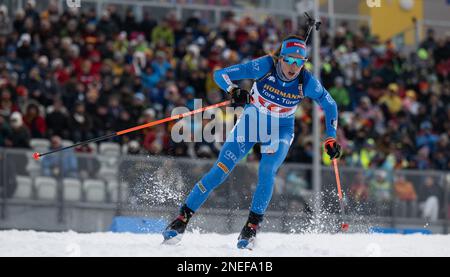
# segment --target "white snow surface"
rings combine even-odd
[[[263,257],[288,256],[292,257],[319,256],[355,256],[366,257],[389,256],[441,256],[450,257],[450,235],[423,235],[417,234],[409,235],[365,234],[301,234],[259,233],[256,247],[252,250],[241,250],[236,248],[237,234],[226,235],[211,233],[190,232],[185,234],[181,243],[174,246],[161,244],[163,237],[159,234],[102,233],[81,234],[74,232],[51,233],[45,232],[7,230],[0,232],[0,256],[127,256],[164,257],[207,257],[211,256],[240,257]]]

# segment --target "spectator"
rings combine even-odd
[[[10,117],[10,121],[11,131],[5,140],[5,146],[9,147],[22,148],[30,148],[30,135],[28,130],[25,125],[24,127],[22,115],[18,112],[13,112]]]
[[[10,122],[11,130],[8,134],[4,142],[6,147],[30,149],[30,135],[28,129],[24,126],[23,121],[22,115],[18,112],[13,112],[10,117]],[[19,175],[28,175],[28,171],[26,170],[27,160],[28,160],[25,154],[21,153],[11,153],[7,155],[11,162],[14,166],[15,170],[11,171]],[[12,176],[15,178],[15,174],[8,174],[8,176]]]
[[[140,24],[139,26],[139,30],[145,34],[145,37],[147,41],[151,41],[151,35],[153,30],[157,25],[158,24],[156,20],[151,17],[151,13],[144,11],[143,19]]]
[[[360,149],[359,151],[353,151],[352,156],[352,164],[355,165],[360,166],[366,169],[370,168],[377,154],[377,152],[374,139],[370,138],[367,138],[369,139],[365,140],[363,145]]]
[[[82,154],[77,157],[77,162],[79,175],[78,176],[83,179],[92,178],[97,178],[97,174],[101,166],[99,162],[96,157],[97,157],[94,146],[91,144],[85,144],[79,146],[75,148],[75,152]]]
[[[118,131],[127,129],[132,127],[135,125],[133,120],[132,120],[129,112],[123,109],[120,113],[119,117],[116,121],[113,127],[113,129]],[[118,141],[122,144],[127,141],[136,136],[135,134],[126,134],[126,135],[118,137]]]
[[[166,58],[166,54],[162,51],[158,51],[156,54],[156,59],[152,62],[151,66],[152,66],[155,73],[156,74],[161,78],[163,78],[166,74],[169,69],[171,69],[171,65],[170,64],[167,60]]]
[[[175,37],[173,31],[170,27],[169,25],[169,21],[166,17],[162,22],[161,25],[156,26],[152,31],[152,42],[156,44],[157,43],[163,42],[165,45],[169,46],[173,46],[175,43]]]
[[[382,81],[381,84],[382,82],[383,87],[386,87],[388,84],[393,83],[397,80],[397,74],[395,70],[394,69],[394,63],[392,59],[390,59],[386,61],[386,62],[379,71],[378,74],[378,75]]]
[[[56,58],[52,63],[52,67],[54,76],[59,85],[64,85],[70,78],[70,68],[68,68],[64,67],[63,60],[59,58]]]
[[[415,168],[422,169],[422,170],[426,169],[430,169],[432,164],[431,165],[430,156],[430,151],[429,147],[425,146],[424,146],[419,149],[417,154],[414,160],[415,166]]]
[[[195,153],[198,158],[209,159],[211,159],[215,157],[215,154],[213,150],[213,146],[212,143],[200,142],[202,143],[196,143],[195,146]]]
[[[388,112],[392,115],[396,115],[402,108],[402,101],[400,97],[399,98],[398,93],[399,89],[397,84],[391,83],[388,87],[388,93],[383,96],[379,99],[378,103],[381,105],[385,105],[387,108]]]
[[[36,8],[36,4],[35,0],[27,0],[26,4],[25,5],[25,14],[26,18],[31,18],[33,21],[33,25],[35,26],[39,26],[40,20],[40,18],[38,12],[34,9]]]
[[[111,117],[109,114],[108,108],[107,106],[103,104],[99,104],[96,109],[96,113],[92,116],[93,126],[93,131],[95,134],[95,136],[101,136],[105,135],[108,131],[108,130],[112,130],[112,125],[113,125]]]
[[[346,66],[344,71],[345,75],[345,79],[347,80],[346,85],[347,86],[349,86],[356,83],[362,79],[362,71],[360,65],[360,59],[359,55],[355,52],[354,52],[350,54],[350,60],[349,62],[350,64]]]
[[[17,105],[13,103],[13,102],[11,99],[11,94],[9,90],[4,89],[1,93],[0,104],[0,114],[6,117],[9,117],[14,111],[18,111],[19,109]]]
[[[26,33],[23,33],[20,37],[19,41],[17,43],[17,49],[16,51],[18,59],[20,59],[24,66],[24,72],[28,72],[31,67],[33,62],[32,58],[34,50],[31,43],[31,38],[30,34]]]
[[[448,40],[449,42],[449,37],[447,37],[447,40],[444,40],[444,38],[439,39],[437,42],[437,44],[433,52],[434,61],[436,65],[439,65],[443,63],[449,59],[450,57],[449,53],[448,52],[449,47]]]
[[[435,184],[435,180],[433,176],[429,176],[424,179],[424,184],[419,187],[419,191],[418,196],[419,206],[422,212],[422,217],[428,221],[435,221],[439,218],[440,205],[442,197],[442,191],[440,187]]]
[[[42,105],[46,105],[48,104],[46,95],[46,91],[43,85],[43,81],[39,71],[38,67],[33,67],[29,72],[29,76],[25,85],[29,91],[29,97],[37,102]]]
[[[343,73],[340,67],[340,66],[334,58],[333,58],[328,62],[324,62],[323,67],[321,73],[321,75],[323,82],[324,87],[328,89],[332,87],[337,77],[342,77]]]
[[[130,140],[127,145],[128,145],[127,152],[128,155],[136,155],[140,153],[140,145],[138,141],[134,140]]]
[[[46,123],[44,117],[41,116],[39,111],[39,107],[35,104],[34,105],[33,103],[28,105],[26,112],[24,116],[24,122],[33,138],[43,138],[46,134],[47,128]]]
[[[366,182],[365,179],[363,172],[358,172],[355,177],[350,187],[349,195],[350,197],[350,205],[355,208],[354,209],[363,214],[365,214],[368,212],[369,194],[369,187]]]
[[[195,94],[195,89],[191,86],[189,86],[184,89],[184,94],[186,98],[186,107],[190,110],[194,110]]]
[[[123,28],[128,34],[130,34],[134,31],[138,30],[138,25],[135,19],[135,17],[132,9],[130,8],[128,8],[126,12]]]
[[[91,116],[85,112],[85,105],[79,101],[75,106],[74,110],[69,120],[69,127],[72,132],[72,141],[81,141],[86,140],[92,137],[92,131],[93,124]]]
[[[446,184],[446,188],[447,196],[446,194],[447,199],[450,199],[450,174],[446,174],[445,178]],[[447,208],[447,220],[450,219],[450,203],[449,201]]]
[[[447,134],[442,134],[439,139],[438,143],[437,144],[436,150],[433,154],[434,168],[442,170],[446,170],[448,162],[450,162],[450,146],[449,139]]]
[[[48,135],[51,136],[56,135],[68,139],[70,131],[67,127],[69,119],[68,112],[65,106],[63,106],[63,102],[59,99],[55,99],[53,105],[48,107],[47,111],[46,122],[48,129]]]
[[[423,48],[427,50],[431,50],[431,51],[435,49],[437,44],[436,43],[435,36],[435,32],[433,29],[429,29],[428,28],[427,33],[425,40],[421,43],[420,48]]]
[[[416,216],[417,204],[417,197],[415,189],[413,185],[410,181],[406,180],[404,175],[400,173],[397,176],[394,185],[394,189],[398,207],[399,215],[403,217],[411,216],[414,217]]]
[[[375,177],[370,182],[370,194],[372,199],[375,203],[378,215],[384,216],[388,216],[390,213],[390,207],[392,199],[392,188],[390,182],[386,178],[387,172],[380,170],[375,171]]]
[[[97,29],[99,33],[103,33],[104,34],[108,37],[112,37],[112,34],[116,33],[118,31],[118,27],[116,23],[110,19],[110,12],[106,10],[102,12],[100,19],[97,25]]]
[[[181,66],[186,66],[186,70],[191,71],[198,70],[200,65],[200,48],[197,44],[192,44],[187,47],[187,52],[185,56],[183,57],[182,61],[183,65]]]
[[[12,23],[8,15],[8,11],[6,6],[4,5],[0,5],[0,36],[5,36],[9,35],[12,31]]]
[[[361,119],[365,120],[366,121],[370,121],[375,119],[377,113],[378,107],[374,106],[371,101],[369,97],[365,96],[360,99],[360,102],[358,106],[355,111],[355,114],[361,117]]]
[[[290,198],[294,198],[295,199],[304,201],[303,197],[308,195],[310,193],[311,189],[311,185],[308,179],[309,172],[307,171],[290,171],[287,173],[286,182],[286,188],[285,188]]]
[[[1,114],[0,115],[0,147],[4,147],[5,145],[5,141],[11,131],[10,127],[6,118]]]
[[[417,99],[416,92],[413,90],[407,90],[406,92],[406,96],[403,100],[403,106],[409,114],[413,115],[414,116],[418,114],[419,104],[417,101]]]
[[[73,149],[66,149],[68,150],[61,151],[55,154],[46,156],[42,158],[42,175],[47,176],[65,178],[69,177],[78,178],[78,164]],[[62,142],[60,136],[52,136],[50,140],[50,150],[54,150],[62,148]]]
[[[6,48],[5,46],[6,56],[6,67],[13,71],[11,73],[11,83],[14,80],[18,81],[19,77],[19,75],[24,74],[25,70],[25,65],[22,60],[17,58],[17,50],[15,46],[14,45],[10,45]],[[0,49],[0,56],[1,54],[2,53]]]
[[[438,140],[438,136],[433,133],[432,130],[432,126],[430,122],[429,121],[425,121],[420,124],[420,130],[417,137],[416,138],[416,144],[417,148],[421,148],[422,146],[426,146],[431,150],[429,151],[433,151]]]
[[[78,74],[77,78],[80,83],[86,86],[92,83],[97,80],[98,80],[99,76],[96,73],[92,63],[90,60],[84,60],[81,65],[81,70],[80,74]]]
[[[335,78],[334,85],[329,91],[331,95],[336,102],[340,108],[340,110],[346,110],[350,103],[349,93],[347,89],[344,86],[344,81],[343,77],[339,77],[341,76]]]
[[[111,20],[117,27],[117,28],[122,29],[123,25],[123,22],[117,11],[117,7],[114,5],[109,5],[106,11],[110,12],[109,13],[109,16]]]
[[[131,120],[130,124],[134,124],[138,121],[137,120],[143,113],[146,108],[148,102],[144,94],[140,92],[138,92],[134,94],[132,102],[130,108],[127,108],[133,120]]]
[[[169,143],[169,137],[165,130],[165,126],[163,125],[158,125],[152,128],[148,129],[147,130],[147,131],[144,138],[143,147],[150,153],[156,155],[162,155],[167,150]]]
[[[8,173],[4,175],[6,175],[5,177],[2,173],[2,180],[0,183],[0,199],[7,198],[11,198],[14,194],[17,188],[16,175],[23,173],[24,169],[24,165],[21,163],[26,162],[26,158],[22,155],[14,153],[6,152],[7,158],[4,158],[2,153],[2,157],[0,160],[0,168]],[[1,123],[2,117],[0,114],[0,125]]]
[[[143,87],[146,90],[150,90],[156,86],[160,81],[161,77],[158,72],[157,74],[152,66],[146,66],[144,72],[141,73],[141,75]]]

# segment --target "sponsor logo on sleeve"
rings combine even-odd
[[[319,93],[322,91],[322,87],[320,83],[317,81],[316,80],[316,84],[315,91]]]
[[[222,74],[222,77],[228,85],[229,85],[233,84],[230,79],[228,75],[226,74]]]
[[[197,183],[199,184],[197,184],[199,188],[202,193],[205,193],[207,190],[201,181],[199,182]]]
[[[227,166],[221,162],[219,162],[218,164],[217,162],[217,165],[224,173],[228,174],[229,172],[229,170]]]
[[[328,94],[326,96],[326,100],[331,104],[335,103],[335,102],[331,96],[332,95]]]
[[[226,68],[225,72],[233,72],[241,70],[237,67],[232,67],[227,69]]]
[[[331,126],[336,130],[337,129],[337,125],[338,123],[337,119],[332,119],[331,122]]]
[[[256,60],[252,61],[253,70],[258,71],[260,70],[259,60]]]
[[[228,150],[225,153],[225,157],[229,160],[233,161],[235,164],[237,161],[237,157],[232,151]]]

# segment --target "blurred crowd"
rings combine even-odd
[[[37,12],[34,0],[28,0],[24,9],[9,15],[4,5],[0,9],[0,146],[23,148],[29,148],[31,138],[49,138],[81,141],[172,115],[173,108],[183,106],[193,109],[193,99],[202,98],[204,105],[216,103],[226,98],[213,81],[212,74],[215,69],[247,61],[274,51],[284,36],[303,32],[288,19],[279,22],[269,17],[261,24],[249,17],[237,18],[232,12],[226,13],[217,27],[205,20],[200,12],[195,12],[187,20],[179,21],[172,11],[159,20],[144,12],[141,22],[137,20],[133,10],[119,11],[113,4],[98,14],[93,10],[58,10],[58,5],[52,2],[46,10]],[[337,102],[340,114],[338,140],[345,151],[341,162],[347,165],[388,170],[408,168],[448,170],[450,166],[450,81],[450,36],[436,35],[432,29],[428,30],[425,39],[416,50],[409,54],[398,50],[391,41],[382,42],[364,26],[354,32],[344,21],[332,35],[324,27],[321,32],[322,82]],[[197,142],[189,143],[174,143],[169,134],[174,123],[163,125],[115,138],[114,141],[127,146],[130,154],[144,153],[205,158],[215,158],[220,150],[220,143]],[[287,162],[312,163],[312,106],[310,101],[305,101],[296,112],[296,136]],[[246,158],[255,161],[258,157],[258,147]],[[241,85],[249,88],[250,81],[245,81]],[[87,146],[76,151],[90,151]],[[307,68],[312,69],[312,63],[308,63]]]

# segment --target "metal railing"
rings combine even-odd
[[[0,228],[37,228],[55,230],[51,225],[67,227],[69,221],[71,229],[84,230],[79,217],[89,217],[91,212],[97,219],[91,219],[99,226],[98,217],[103,219],[103,226],[94,230],[105,230],[109,220],[115,215],[126,214],[148,215],[160,210],[159,216],[169,216],[175,212],[193,186],[209,169],[215,160],[205,160],[159,156],[134,156],[119,154],[78,154],[63,152],[52,156],[58,162],[50,164],[44,160],[37,162],[32,159],[32,151],[2,148],[0,152],[1,192],[1,222],[9,222],[5,225],[0,223]],[[427,224],[440,224],[442,232],[447,232],[449,215],[449,174],[445,172],[429,171],[405,171],[387,172],[344,167],[340,169],[348,219],[357,222],[364,221],[366,225],[372,225],[379,220],[385,225],[396,226],[401,223],[422,227]],[[305,228],[304,223],[309,220],[330,221],[339,214],[339,208],[334,175],[330,167],[322,167],[321,211],[314,211],[314,204],[318,196],[314,194],[311,180],[312,170],[311,165],[285,163],[278,172],[273,195],[268,211],[275,220],[286,220],[277,231],[292,230],[289,219],[297,218],[296,222],[303,222],[299,229]],[[227,219],[232,220],[234,214],[245,214],[250,206],[253,193],[258,182],[258,163],[252,162],[239,164],[224,183],[212,193],[202,208],[204,215],[227,214]],[[410,200],[399,199],[396,195],[395,184],[397,175],[403,175],[413,186],[417,199]],[[24,213],[23,209],[35,212],[51,209],[53,221],[47,226],[30,224],[21,227],[21,222],[37,220],[33,213]],[[69,159],[76,160],[76,167],[69,167]],[[435,186],[428,191],[426,185]],[[78,211],[84,211],[83,216]]]

